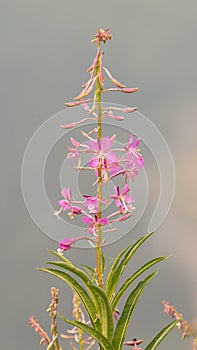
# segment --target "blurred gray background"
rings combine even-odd
[[[162,132],[173,154],[177,175],[174,201],[169,214],[157,233],[141,250],[136,256],[127,273],[153,256],[173,254],[172,258],[162,264],[160,273],[148,288],[137,309],[128,336],[142,338],[146,344],[160,328],[171,320],[163,312],[161,303],[163,299],[167,300],[181,311],[190,322],[197,317],[197,284],[196,189],[197,169],[196,158],[197,140],[196,136],[197,124],[196,112],[197,54],[196,42],[197,26],[197,4],[195,0],[181,1],[155,0],[91,1],[33,0],[0,0],[1,67],[1,154],[1,220],[0,289],[1,293],[0,322],[0,348],[6,350],[39,349],[39,338],[28,325],[28,318],[32,313],[37,317],[46,329],[50,325],[45,311],[50,301],[50,287],[56,285],[60,290],[62,312],[70,317],[72,295],[67,287],[51,277],[35,270],[35,266],[40,266],[51,257],[46,248],[56,249],[57,244],[42,233],[31,219],[23,201],[20,182],[21,163],[27,143],[39,126],[51,116],[64,108],[64,103],[71,100],[80,90],[80,86],[87,79],[86,68],[90,65],[96,48],[89,42],[99,27],[109,26],[114,39],[105,46],[105,63],[119,80],[141,88],[134,96],[111,95],[111,100],[123,104],[137,106]],[[104,250],[108,256],[115,256],[124,246],[144,233],[146,227],[145,223],[151,215],[158,193],[158,177],[154,163],[150,158],[149,169],[151,194],[148,208],[142,221],[126,237]],[[190,341],[182,342],[177,329],[161,344],[160,349],[191,349]],[[86,264],[94,262],[94,255],[92,250],[74,249],[66,254],[73,262]],[[54,207],[59,195],[55,169],[53,173],[48,174],[46,181]],[[64,342],[64,349],[69,349],[69,345]]]

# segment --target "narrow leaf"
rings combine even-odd
[[[92,268],[84,264],[80,264],[87,272],[90,277],[92,279],[92,283],[95,279],[95,270]]]
[[[122,313],[118,321],[114,335],[112,343],[114,348],[114,350],[121,350],[124,339],[131,317],[139,299],[144,290],[146,286],[158,272],[157,270],[156,272],[155,272],[151,274],[138,284],[136,288],[131,292],[126,302]]]
[[[73,266],[74,266],[70,260],[69,260],[64,256],[55,251],[51,250],[49,250],[49,251],[60,259],[64,262]]]
[[[102,275],[105,269],[105,257],[103,253],[101,255],[101,269]]]
[[[104,350],[113,350],[113,348],[112,346],[106,338],[100,333],[93,328],[81,322],[77,321],[72,321],[67,319],[63,316],[61,316],[62,320],[63,320],[67,323],[77,327],[78,328],[82,330],[88,334],[97,341],[102,348]]]
[[[98,313],[99,311],[99,304],[97,299],[94,294],[90,288],[91,285],[93,285],[92,281],[84,271],[78,268],[73,265],[69,264],[65,262],[52,261],[46,263],[51,264],[59,267],[71,272],[77,276],[81,279],[84,285],[91,295],[92,299],[97,310]]]
[[[93,291],[93,292],[97,294],[100,299],[101,304],[100,308],[101,316],[101,320],[102,334],[111,342],[113,334],[114,329],[113,320],[113,316],[111,306],[109,302],[108,298],[104,290],[97,286],[94,285],[90,287]]]
[[[106,279],[106,287],[105,285],[106,292],[110,289],[110,285],[113,277],[113,275],[120,260],[124,254],[130,247],[129,245],[128,247],[124,248],[124,250],[118,254],[118,255],[115,259],[110,269]]]
[[[98,329],[100,329],[100,323],[97,316],[97,311],[93,302],[85,290],[73,277],[66,273],[55,269],[44,268],[40,268],[39,270],[45,272],[47,272],[59,278],[65,282],[76,292],[83,304],[89,316],[93,326],[97,328]]]
[[[174,321],[160,331],[147,346],[145,349],[146,350],[155,350],[157,347],[161,342],[169,333],[177,324],[181,320],[176,320]]]
[[[137,278],[148,269],[159,262],[167,258],[168,257],[159,257],[150,261],[145,264],[139,269],[130,277],[126,280],[117,293],[114,298],[112,304],[112,309],[113,311],[116,307],[120,299],[124,293],[131,284]]]
[[[109,272],[109,274],[106,283],[106,292],[110,300],[113,295],[120,278],[124,271],[127,265],[131,258],[137,250],[153,233],[154,232],[151,232],[142,237],[135,243],[131,246],[131,245],[125,249],[118,256],[115,260]],[[125,252],[125,255],[121,261],[120,260],[124,254]]]

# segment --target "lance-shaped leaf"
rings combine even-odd
[[[155,271],[138,284],[136,288],[131,292],[126,302],[122,313],[118,321],[114,335],[112,343],[113,347],[114,350],[121,350],[124,339],[131,317],[139,299],[144,290],[147,285],[157,273],[159,271]]]
[[[66,273],[62,271],[56,270],[58,269],[45,268],[41,268],[38,270],[42,271],[47,272],[59,278],[65,282],[76,292],[84,306],[89,316],[92,323],[92,324],[95,328],[100,330],[100,322],[98,318],[97,311],[93,302],[90,297],[86,291],[73,277]]]
[[[121,252],[115,260],[109,272],[108,276],[106,280],[106,293],[110,300],[113,295],[120,278],[124,271],[127,265],[131,258],[137,250],[153,233],[154,232],[151,232],[142,237],[133,245],[126,248]],[[121,257],[125,254],[123,258]]]
[[[90,289],[90,286],[94,284],[92,282],[91,280],[87,274],[82,270],[69,263],[56,261],[46,262],[48,263],[59,267],[71,272],[81,279],[81,280],[88,291],[91,295],[93,301],[97,311],[98,314],[99,312],[99,304],[97,299],[92,291],[92,289]]]
[[[49,250],[49,251],[60,259],[64,262],[73,266],[74,266],[71,261],[64,256],[55,251],[51,250]]]
[[[95,278],[96,275],[95,270],[89,266],[84,264],[80,264],[87,272],[90,277],[92,282],[94,281],[96,277]]]
[[[181,320],[176,320],[174,321],[160,331],[146,347],[145,350],[155,350],[157,347],[161,342],[169,333],[177,324]]]
[[[115,259],[109,271],[106,279],[106,282],[105,289],[107,293],[110,289],[110,286],[112,282],[113,276],[120,260],[122,257],[130,247],[129,245],[128,247],[124,248],[124,250],[118,254],[118,255]]]
[[[63,320],[67,323],[77,327],[78,328],[82,330],[88,334],[97,341],[102,348],[104,350],[114,350],[114,349],[108,340],[99,332],[87,325],[81,322],[77,321],[72,321],[67,319],[63,316],[61,316],[62,320]]]
[[[167,258],[169,257],[159,257],[149,261],[145,264],[139,269],[130,277],[126,280],[118,291],[113,300],[112,305],[112,309],[113,311],[116,307],[120,299],[124,293],[131,284],[137,278],[148,269],[154,265]]]
[[[102,334],[111,342],[113,334],[114,329],[113,320],[113,316],[111,306],[109,302],[109,300],[104,290],[97,286],[93,285],[90,287],[100,300],[100,306],[101,320],[101,324]]]

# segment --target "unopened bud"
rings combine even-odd
[[[122,88],[121,91],[125,93],[133,93],[139,90],[138,86],[137,88]]]
[[[139,108],[135,107],[130,107],[132,108],[124,108],[123,107],[122,112],[127,113],[131,113],[137,110]]]
[[[71,137],[71,141],[74,146],[79,147],[81,145],[78,141]]]
[[[62,128],[66,129],[70,129],[76,126],[78,124],[74,123],[70,123],[68,124],[59,126]]]

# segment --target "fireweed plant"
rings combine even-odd
[[[69,320],[60,314],[59,318],[74,327],[66,331],[66,334],[58,334],[57,321],[58,289],[51,287],[52,301],[48,309],[51,319],[51,326],[50,335],[44,330],[34,316],[30,317],[29,323],[41,337],[40,343],[48,349],[57,350],[63,349],[60,343],[60,338],[69,340],[70,347],[74,350],[88,350],[96,344],[99,350],[121,350],[123,345],[133,347],[133,350],[142,350],[139,346],[144,341],[134,338],[130,340],[125,339],[127,330],[136,305],[144,290],[149,283],[158,272],[158,270],[152,272],[131,288],[132,283],[146,271],[167,257],[159,257],[147,262],[133,273],[121,286],[119,281],[127,265],[136,251],[153,233],[148,233],[136,242],[127,246],[113,261],[105,277],[106,261],[102,249],[104,244],[103,233],[115,230],[114,224],[127,220],[131,217],[134,209],[134,198],[130,193],[129,181],[133,181],[144,164],[144,160],[139,148],[140,139],[131,134],[126,144],[121,148],[113,147],[117,135],[102,136],[103,118],[109,118],[120,121],[125,118],[121,115],[134,112],[137,108],[133,107],[126,108],[106,107],[102,108],[101,99],[104,92],[118,92],[130,94],[136,92],[139,88],[130,88],[122,84],[113,77],[107,68],[103,67],[103,59],[104,53],[101,49],[101,45],[112,38],[108,28],[104,30],[100,28],[92,41],[97,47],[97,52],[92,64],[87,70],[90,76],[87,82],[83,84],[83,90],[73,101],[65,104],[69,107],[82,106],[87,116],[80,120],[61,126],[66,129],[71,129],[84,122],[90,121],[96,125],[88,133],[81,131],[85,139],[83,144],[71,136],[71,144],[68,148],[67,158],[77,158],[77,169],[85,171],[91,171],[95,173],[94,195],[83,194],[81,200],[75,200],[72,195],[72,190],[68,187],[62,188],[61,194],[62,198],[58,201],[59,209],[55,213],[58,217],[66,212],[71,220],[80,215],[82,222],[86,225],[85,234],[75,238],[64,238],[60,243],[57,251],[50,251],[60,260],[48,262],[55,268],[43,268],[39,270],[47,272],[59,278],[69,285],[73,291],[73,320]],[[96,256],[96,267],[82,265],[82,268],[77,267],[63,255],[64,251],[69,250],[78,240],[88,240],[95,250]],[[176,319],[159,332],[154,338],[144,349],[149,350],[154,350],[172,329],[176,326],[183,327],[184,323],[182,315],[174,312]],[[122,186],[115,186],[112,194],[107,197],[103,195],[103,186],[107,186],[109,181],[115,178],[121,178]],[[106,216],[102,215],[102,205],[113,203],[116,210]],[[90,157],[87,166],[82,166],[82,155],[87,153]],[[104,88],[105,75],[114,86],[108,88]],[[118,311],[118,304],[123,299],[123,309]],[[130,288],[129,295],[125,301],[124,293]],[[188,327],[184,336],[189,335],[190,331]]]

